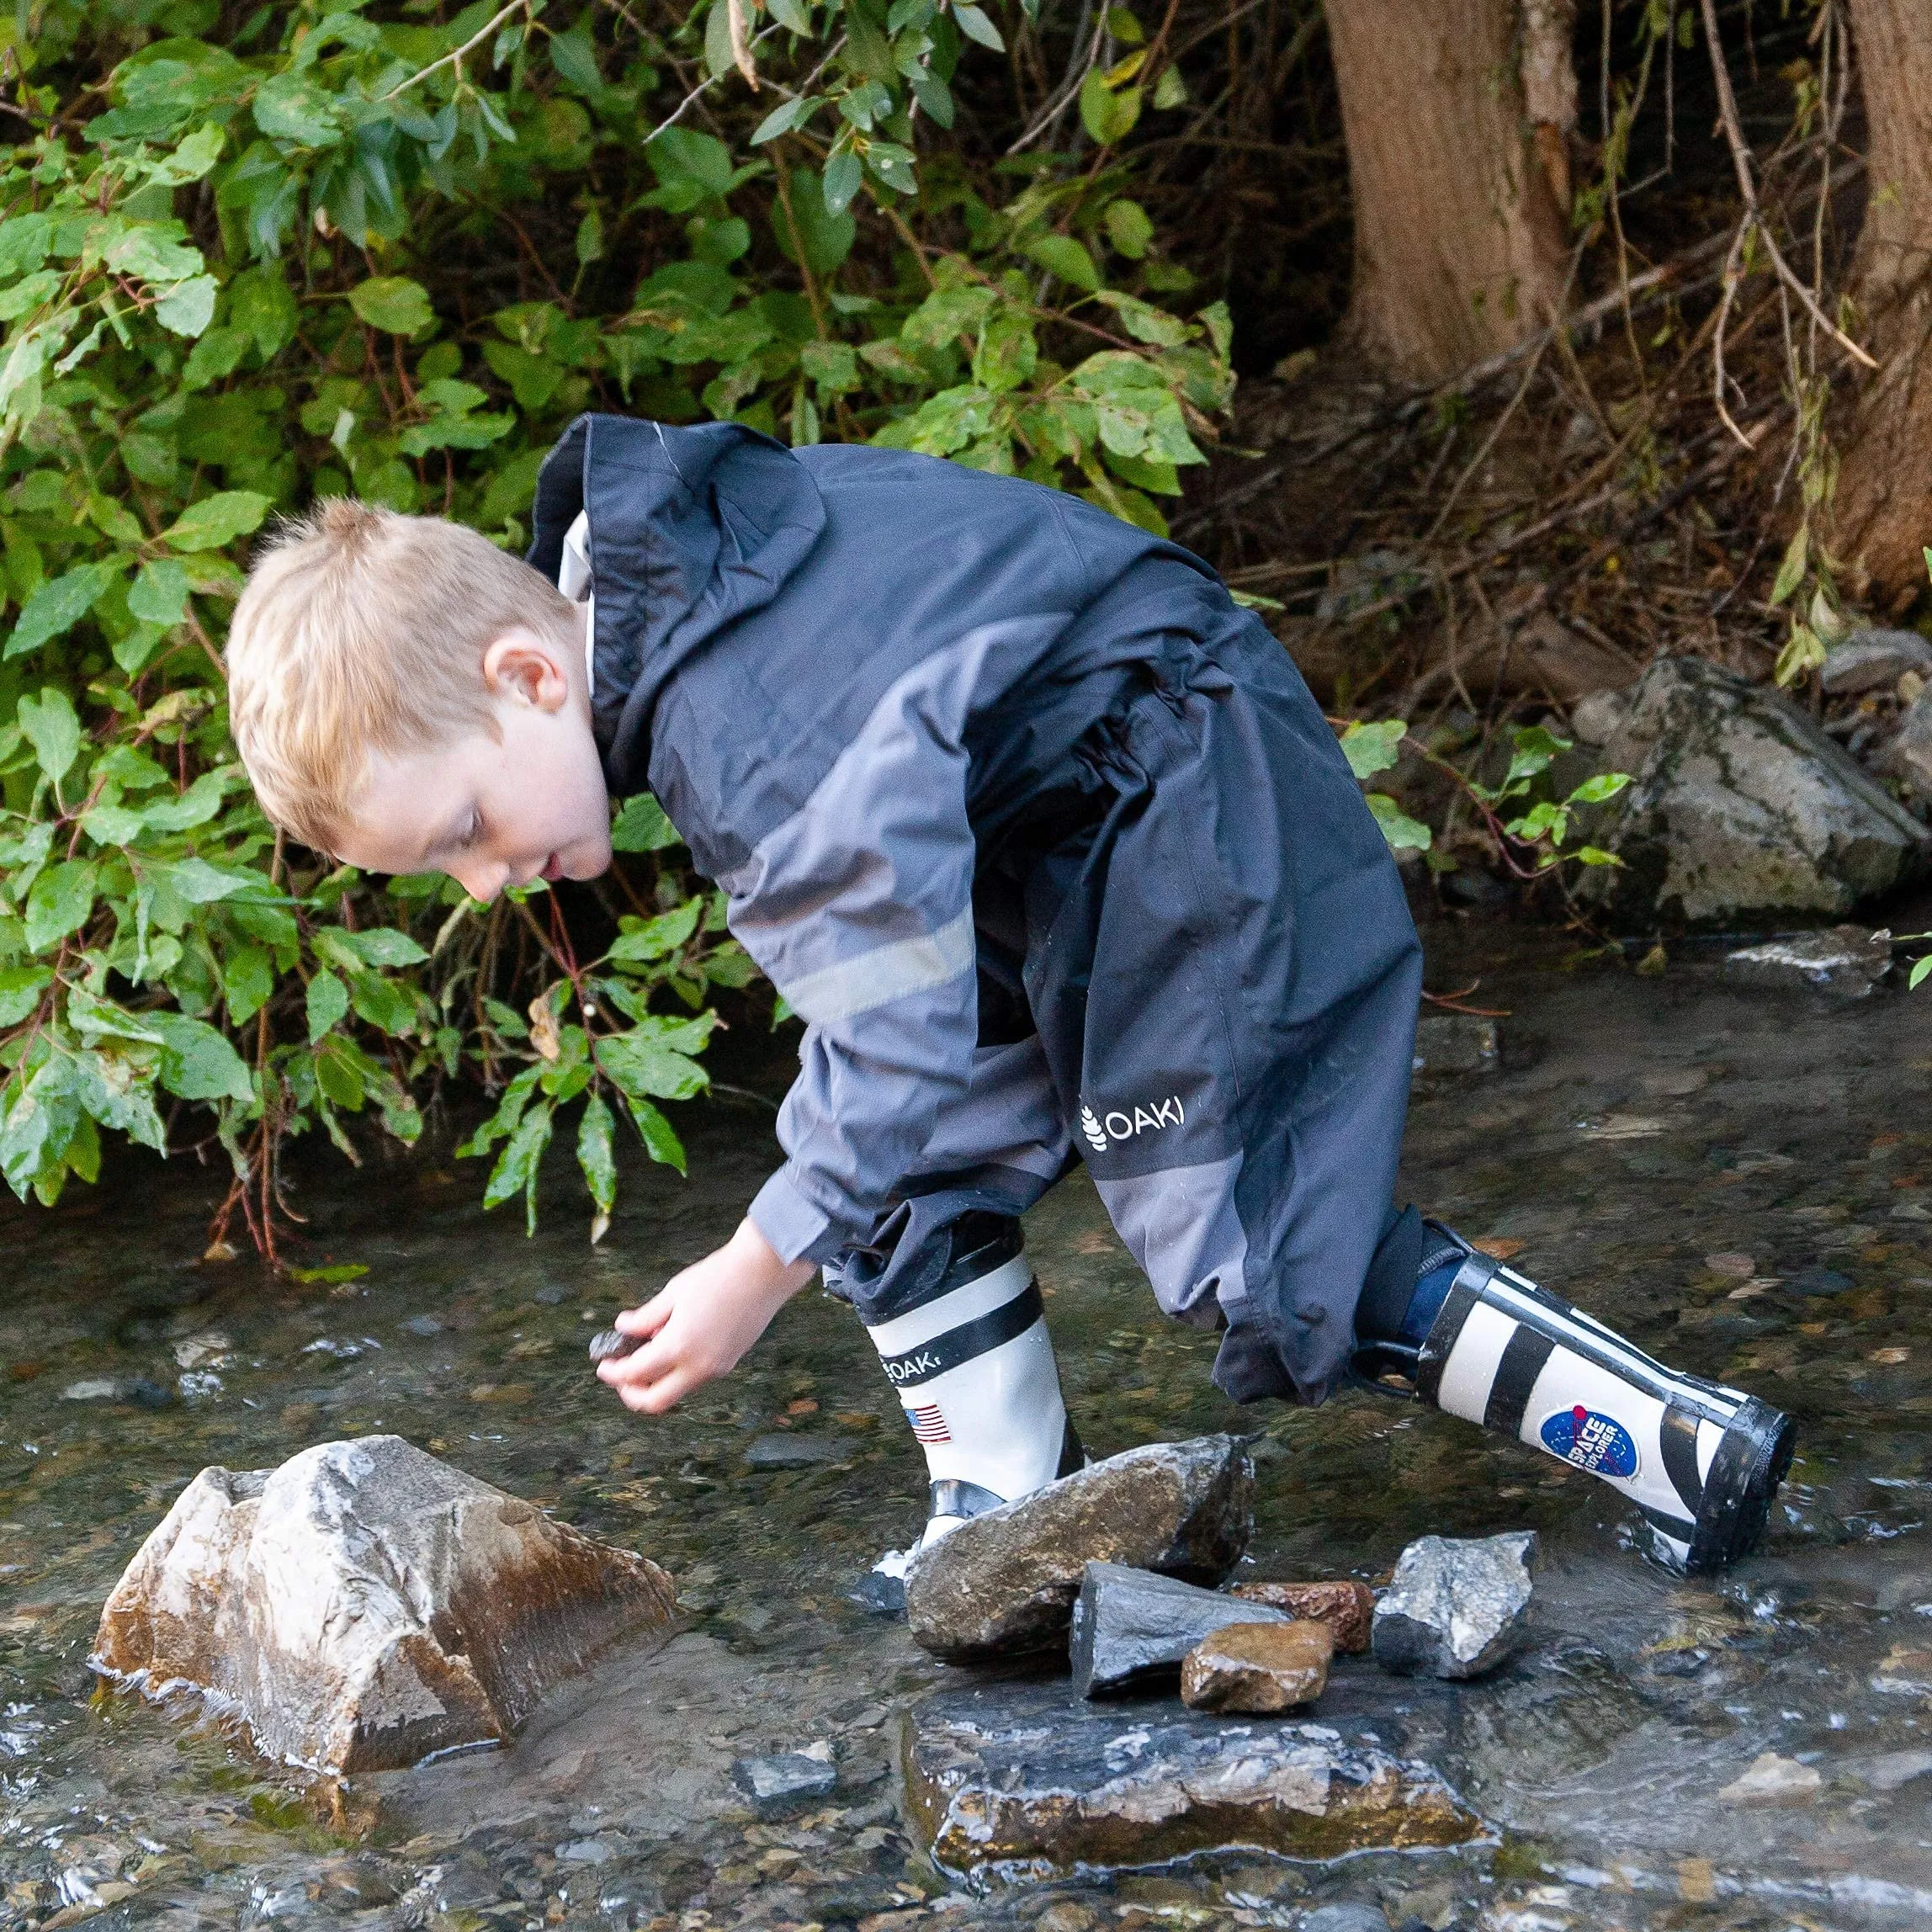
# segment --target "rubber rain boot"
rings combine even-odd
[[[1761,1538],[1775,1492],[1790,1468],[1796,1441],[1790,1418],[1753,1396],[1666,1368],[1601,1324],[1432,1220],[1422,1222],[1421,1251],[1408,1279],[1447,1286],[1419,1345],[1370,1340],[1357,1354],[1357,1368],[1387,1385],[1392,1373],[1408,1379],[1423,1403],[1515,1439],[1603,1479],[1640,1510],[1650,1556],[1676,1573],[1704,1574],[1736,1563]]]

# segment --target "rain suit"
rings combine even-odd
[[[966,1212],[1018,1214],[1080,1160],[1169,1315],[1227,1330],[1214,1377],[1234,1395],[1324,1396],[1351,1350],[1355,1304],[1390,1205],[1412,1059],[1420,956],[1395,868],[1332,734],[1284,650],[1197,557],[1064,493],[906,453],[845,445],[788,448],[735,424],[682,427],[597,414],[574,423],[542,469],[529,561],[555,578],[580,514],[591,568],[592,723],[614,796],[649,787],[729,904],[729,926],[804,1022],[800,1070],[778,1122],[786,1159],[749,1211],[780,1255],[832,1264],[855,1250],[887,1255],[859,1295],[871,1322],[919,1304],[928,1238]]]

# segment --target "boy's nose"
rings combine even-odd
[[[498,894],[508,881],[508,868],[499,863],[486,865],[473,865],[453,871],[453,874],[472,898],[480,903],[488,903]]]

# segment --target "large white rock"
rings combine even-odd
[[[1782,698],[1702,658],[1671,656],[1653,662],[1633,692],[1627,712],[1600,755],[1604,768],[1630,772],[1632,781],[1587,836],[1616,852],[1623,864],[1587,871],[1578,889],[1622,923],[1647,928],[1659,921],[1707,926],[1800,912],[1837,917],[1924,867],[1929,850],[1927,831],[1806,715]]]
[[[674,1622],[676,1591],[669,1574],[641,1556],[595,1542],[391,1435],[316,1445],[272,1471],[203,1470],[143,1545],[105,1605],[92,1663],[101,1674],[155,1694],[193,1686],[231,1704],[268,1756],[336,1773],[399,1768],[451,1748],[506,1740],[554,1684],[581,1670],[595,1652],[625,1631]]]

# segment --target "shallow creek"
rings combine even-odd
[[[1433,984],[1481,970],[1479,1005],[1509,1008],[1500,1070],[1418,1081],[1407,1189],[1473,1234],[1521,1242],[1515,1264],[1689,1368],[1745,1385],[1802,1418],[1802,1457],[1765,1553],[1725,1579],[1685,1585],[1632,1554],[1623,1510],[1592,1480],[1367,1393],[1313,1412],[1232,1407],[1207,1382],[1214,1340],[1163,1324],[1080,1176],[1049,1197],[1029,1226],[1073,1411],[1095,1452],[1218,1429],[1255,1430],[1261,1505],[1250,1575],[1382,1574],[1412,1537],[1538,1528],[1545,1546],[1532,1646],[1494,1680],[1455,1687],[1381,1680],[1365,1659],[1337,1668],[1330,1699],[1372,1704],[1392,1746],[1435,1763],[1495,1830],[1478,1847],[1298,1866],[1235,1850],[1177,1869],[962,1892],[902,1835],[894,1765],[901,1712],[949,1675],[847,1595],[876,1552],[915,1532],[923,1468],[855,1321],[815,1292],[793,1305],[748,1367],[659,1423],[630,1420],[590,1377],[583,1346],[598,1324],[723,1236],[772,1160],[768,1110],[743,1096],[687,1110],[694,1178],[635,1165],[607,1242],[588,1250],[578,1190],[560,1169],[539,1236],[478,1208],[479,1170],[438,1149],[353,1171],[304,1156],[302,1261],[365,1266],[353,1282],[278,1282],[249,1262],[197,1263],[220,1176],[186,1160],[130,1171],[46,1212],[0,1213],[0,1926],[217,1926],[825,1928],[1292,1926],[1323,1903],[1361,1903],[1398,1928],[1898,1927],[1932,1922],[1932,991],[1835,1007],[1733,990],[1695,962],[1651,979],[1512,941],[1507,956],[1441,962]],[[180,1487],[204,1464],[261,1468],[317,1441],[390,1430],[674,1571],[690,1627],[661,1650],[618,1653],[545,1708],[513,1749],[323,1787],[263,1764],[216,1720],[94,1690],[85,1662],[102,1597]],[[825,1741],[841,1767],[834,1797],[794,1819],[756,1822],[729,1780],[733,1760]],[[1819,1774],[1795,1804],[1740,1807],[1718,1793],[1767,1751]]]

